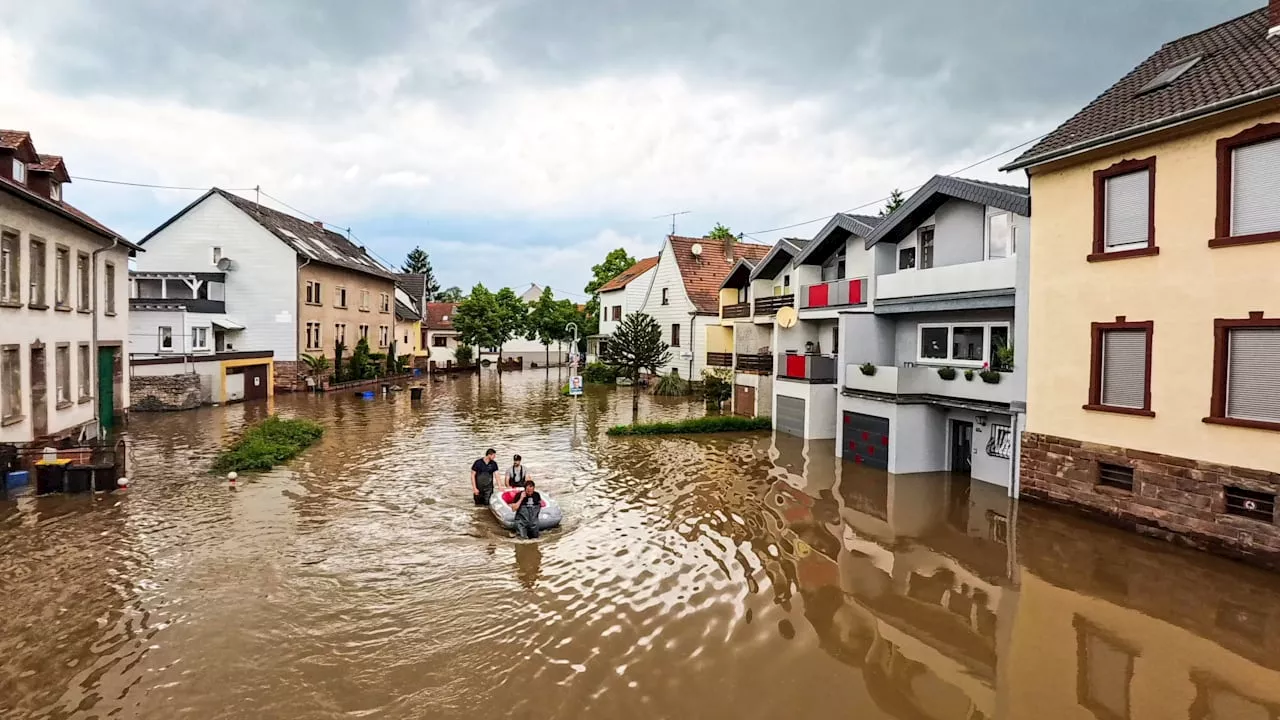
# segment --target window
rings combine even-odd
[[[749,288],[745,286],[737,289],[737,303],[742,304],[748,302],[749,296]]]
[[[1156,254],[1154,216],[1156,159],[1152,157],[1142,160],[1126,160],[1094,173],[1094,236],[1092,253],[1087,257],[1090,262]]]
[[[56,307],[63,309],[69,309],[70,267],[70,250],[65,247],[58,247],[56,251],[55,302]]]
[[[680,347],[680,341],[681,337],[680,329],[681,327],[679,323],[671,325],[671,341],[670,343],[671,347]]]
[[[62,196],[61,183],[54,181],[50,181],[50,199],[56,202],[60,202]]]
[[[78,348],[77,366],[79,385],[79,402],[86,402],[92,398],[92,371],[91,348],[90,343],[79,343]]]
[[[384,313],[390,312],[390,301],[388,293],[380,293],[380,311]]]
[[[1166,87],[1175,81],[1199,62],[1202,56],[1196,55],[1176,62],[1157,75],[1139,90],[1137,96]]]
[[[928,269],[934,267],[934,242],[935,226],[929,226],[920,229],[918,232],[919,264],[919,269]]]
[[[346,309],[347,307],[347,291],[345,287],[337,287],[335,293],[335,307]]]
[[[337,323],[335,326],[335,342],[345,344],[346,339],[345,334],[345,323]]]
[[[1152,417],[1150,383],[1153,322],[1129,322],[1120,317],[1111,323],[1093,323],[1092,330],[1091,366],[1089,400],[1084,409],[1139,415]]]
[[[211,249],[211,264],[215,266],[219,263],[222,258],[222,248],[218,246],[213,246]]]
[[[898,254],[898,270],[907,270],[916,268],[916,247],[908,247],[900,250]]]
[[[15,344],[0,347],[0,422],[12,424],[21,418],[22,410],[20,346]]]
[[[315,281],[307,281],[306,286],[305,303],[311,305],[317,305],[321,303],[322,290],[320,282]]]
[[[387,347],[389,344],[389,330],[388,326],[379,326],[380,333],[379,336],[379,347]]]
[[[21,160],[15,157],[12,161],[12,175],[14,180],[20,183],[26,183],[26,164]]]
[[[846,248],[841,248],[837,253],[826,260],[821,267],[821,282],[828,282],[843,279],[845,275],[846,263],[845,259],[846,255]]]
[[[104,264],[104,299],[105,314],[110,315],[114,315],[116,311],[115,269],[115,264],[109,262]]]
[[[831,334],[831,353],[834,355],[838,355],[839,351],[839,327],[832,327]]]
[[[1012,369],[996,368],[994,348],[1008,343],[1009,327],[1007,323],[967,323],[962,325],[936,324],[923,324],[918,326],[918,362],[934,365],[953,364],[976,368],[988,363],[995,369],[1006,372]]]
[[[1130,687],[1134,672],[1134,659],[1137,653],[1105,631],[1093,625],[1077,614],[1073,621],[1077,637],[1077,700],[1080,705],[1090,710],[1098,720],[1130,720]]]
[[[63,408],[71,404],[70,393],[70,349],[69,344],[64,343],[56,346],[55,357],[56,383],[56,402],[58,408]]]
[[[38,239],[32,238],[30,242],[29,253],[30,278],[29,296],[28,301],[30,305],[38,309],[46,308],[46,246],[44,242]]]
[[[1016,253],[1015,230],[1012,213],[1001,213],[988,217],[988,259],[996,259],[1012,257]]]
[[[622,305],[616,305],[611,307],[612,321],[616,322],[621,320],[622,312]]]
[[[782,285],[773,287],[773,295],[776,297],[791,294],[790,287],[790,276],[788,274],[783,276]]]
[[[169,352],[173,350],[173,346],[172,327],[166,326],[160,326],[158,329],[158,347],[161,352]]]
[[[208,350],[208,327],[192,327],[191,350]]]
[[[321,324],[318,322],[307,322],[306,327],[305,343],[307,349],[320,349],[322,342]]]
[[[5,230],[0,233],[0,302],[16,304],[20,302],[20,239],[18,233],[9,230]]]
[[[1215,343],[1213,388],[1210,414],[1206,422],[1276,430],[1280,430],[1280,351],[1280,319],[1264,319],[1262,312],[1252,312],[1247,320],[1215,320]]]
[[[445,336],[437,335],[432,337],[432,347],[438,347],[443,348],[447,347],[447,337]]]
[[[369,329],[369,325],[363,324],[358,326],[359,335],[360,339],[368,340]]]
[[[1280,195],[1280,122],[1258,125],[1232,137],[1219,140],[1217,148],[1217,214],[1214,239],[1209,242],[1210,247],[1280,241],[1280,204],[1274,199]]]
[[[668,288],[662,288],[661,293],[661,305],[669,305],[669,295]]]
[[[78,298],[77,307],[79,311],[86,312],[90,310],[91,288],[90,259],[88,254],[84,253],[77,253],[77,282]]]
[[[370,292],[367,290],[361,290],[359,310],[368,311],[370,308],[369,304],[370,296]]]

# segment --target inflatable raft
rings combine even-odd
[[[513,502],[521,490],[508,489],[501,492],[495,490],[490,500],[490,508],[497,519],[507,530],[515,530],[515,514],[507,503]],[[539,513],[538,524],[540,530],[546,530],[558,526],[562,519],[562,512],[560,506],[549,496],[545,492],[539,491],[542,501],[542,507]]]

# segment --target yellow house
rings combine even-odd
[[[409,356],[409,367],[426,368],[430,353],[425,344],[422,320],[427,303],[425,299],[427,277],[423,275],[403,273],[397,275],[395,298],[395,339],[398,356]]]
[[[1028,172],[1033,203],[1028,352],[1027,428],[1021,459],[1021,493],[1026,496],[1079,507],[1134,525],[1155,526],[1204,547],[1280,566],[1280,533],[1274,507],[1280,487],[1280,116],[1280,0],[1271,0],[1269,7],[1169,43],[1006,168]]]

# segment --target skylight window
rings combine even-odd
[[[1137,94],[1140,95],[1164,88],[1170,85],[1198,63],[1202,59],[1202,55],[1196,55],[1176,62],[1160,73],[1140,89]]]

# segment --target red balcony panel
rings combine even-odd
[[[830,286],[825,283],[808,286],[808,307],[812,308],[825,307],[829,305],[829,294]]]
[[[786,358],[786,365],[785,369],[786,377],[799,378],[806,378],[806,357],[802,355],[788,355]]]
[[[863,279],[855,279],[850,281],[849,288],[849,304],[860,304],[864,302],[863,297]]]

